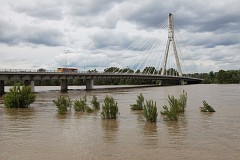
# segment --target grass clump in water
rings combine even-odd
[[[178,114],[180,109],[179,108],[179,104],[177,99],[173,96],[168,96],[168,99],[169,107],[166,105],[163,106],[163,108],[164,110],[160,112],[163,116],[164,114],[164,119],[166,120],[173,121],[177,121],[178,119]]]
[[[76,112],[77,111],[82,112],[86,112],[90,113],[93,112],[93,109],[89,107],[87,103],[87,99],[85,95],[83,98],[82,96],[79,100],[75,100],[73,105]]]
[[[31,90],[30,86],[20,86],[20,84],[15,84],[4,97],[4,104],[6,108],[26,108],[30,106],[30,104],[34,102],[36,98],[36,96],[35,94],[31,92]]]
[[[148,102],[147,100],[143,107],[143,110],[144,116],[148,122],[156,122],[158,113],[157,112],[156,101],[154,104],[152,100],[149,100]]]
[[[67,112],[69,108],[70,111],[71,109],[71,101],[69,97],[61,96],[56,100],[53,100],[53,103],[57,106],[58,112],[59,114],[63,114]]]
[[[183,89],[183,92],[180,96],[178,100],[179,106],[179,111],[180,113],[184,113],[185,111],[185,109],[187,105],[187,94]]]
[[[117,118],[118,110],[118,105],[116,101],[115,101],[113,97],[107,95],[104,100],[104,105],[103,103],[102,108],[101,117],[104,119],[115,119]]]
[[[130,105],[132,110],[143,110],[144,102],[144,97],[142,93],[139,93],[141,94],[137,96],[136,104],[134,104]]]
[[[92,105],[95,110],[99,110],[100,108],[100,104],[97,99],[98,98],[94,95],[93,95],[91,103]]]
[[[169,107],[165,105],[163,107],[164,110],[160,112],[164,117],[165,120],[173,121],[177,121],[180,113],[184,113],[185,111],[185,109],[187,105],[187,94],[183,89],[183,94],[180,95],[179,99],[178,99],[173,96],[168,96],[168,99]]]
[[[203,107],[200,107],[200,111],[203,112],[215,112],[214,108],[212,107],[204,100],[203,103]]]

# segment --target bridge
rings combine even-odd
[[[82,79],[86,80],[86,90],[92,90],[94,87],[94,80],[103,79],[130,79],[153,80],[159,80],[159,85],[169,84],[170,85],[177,85],[196,84],[201,83],[202,79],[187,77],[182,71],[181,66],[178,55],[175,39],[174,32],[173,15],[170,13],[168,17],[168,26],[167,24],[168,32],[168,37],[162,64],[161,69],[157,72],[153,73],[147,72],[135,72],[131,73],[125,72],[126,73],[118,72],[79,72],[81,71],[73,72],[63,72],[51,71],[43,70],[45,71],[33,70],[24,70],[4,69],[0,70],[0,94],[4,94],[4,82],[9,80],[14,81],[24,81],[25,85],[30,85],[33,92],[34,90],[34,81],[39,80],[49,80],[56,79],[61,82],[61,91],[68,91],[68,80],[73,79]],[[172,43],[176,63],[177,71],[174,75],[167,75],[166,68],[169,52],[169,48]]]

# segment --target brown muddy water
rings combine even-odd
[[[36,102],[26,109],[6,109],[3,104],[0,104],[0,160],[67,160],[71,159],[94,160],[107,159],[122,160],[131,159],[146,160],[169,159],[207,160],[240,160],[240,85],[201,85],[172,86],[164,87],[138,88],[133,89],[97,90],[87,92],[83,90],[72,90],[62,95],[67,95],[74,100],[86,94],[89,102],[92,95],[96,95],[101,103],[106,95],[111,95],[116,99],[119,105],[120,114],[116,120],[102,120],[100,116],[100,111],[91,114],[85,113],[75,113],[73,110],[69,113],[65,115],[58,115],[52,100],[56,98],[61,94],[56,87],[39,87],[35,89],[39,91]],[[172,95],[179,96],[184,89],[188,94],[188,100],[186,112],[177,122],[168,122],[164,121],[159,112],[164,104],[167,104],[167,96]],[[136,102],[136,96],[142,92],[146,99],[151,99],[157,102],[159,116],[156,123],[147,123],[144,118],[141,112],[135,112],[130,110],[130,105]],[[200,113],[199,108],[202,104],[202,100],[206,100],[217,111],[214,113]]]

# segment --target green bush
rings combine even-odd
[[[100,108],[100,104],[97,100],[97,97],[94,95],[92,98],[92,99],[91,103],[93,107],[95,110],[99,110]]]
[[[168,96],[169,109],[165,104],[163,107],[164,110],[160,112],[161,114],[165,116],[164,119],[166,120],[173,121],[177,121],[178,119],[178,114],[180,110],[179,105],[179,103],[177,99],[173,96]]]
[[[185,111],[185,109],[187,105],[187,94],[183,89],[183,94],[181,94],[178,100],[179,106],[179,112],[184,113]]]
[[[130,105],[132,110],[143,110],[144,101],[144,97],[142,93],[139,93],[141,94],[137,96],[136,104],[134,104]]]
[[[204,99],[203,103],[203,107],[200,107],[200,111],[203,112],[214,112],[216,111],[212,108],[214,107],[211,107]]]
[[[78,100],[75,100],[73,105],[75,110],[76,111],[85,112],[85,111],[89,113],[94,111],[89,107],[87,103],[87,99],[86,96],[83,97]]]
[[[104,103],[102,106],[101,118],[102,117],[104,119],[116,119],[117,117],[118,110],[118,106],[117,102],[115,102],[114,98],[111,98],[113,97],[107,95],[105,98]]]
[[[25,108],[29,107],[29,105],[35,101],[36,97],[37,96],[33,93],[31,93],[31,89],[30,86],[20,86],[20,84],[15,84],[17,85],[14,85],[4,97],[4,101],[5,107],[10,108]]]
[[[58,112],[59,114],[63,114],[67,112],[69,108],[71,111],[71,101],[69,97],[59,96],[57,100],[53,100],[53,103],[57,106]]]
[[[156,101],[154,104],[152,100],[148,101],[147,100],[143,107],[144,112],[144,116],[148,122],[156,122],[158,113],[157,112]]]
[[[185,109],[187,105],[187,94],[183,89],[183,94],[180,95],[179,99],[178,99],[173,96],[168,96],[169,109],[168,106],[164,105],[163,108],[164,110],[160,112],[163,116],[164,114],[164,119],[166,120],[173,121],[177,121],[178,119],[178,117],[180,113],[184,113],[185,111]]]

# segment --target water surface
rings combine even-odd
[[[121,160],[130,159],[176,159],[203,160],[207,159],[220,160],[233,160],[240,159],[240,85],[201,85],[195,85],[160,87],[108,90],[97,90],[86,92],[82,88],[74,87],[67,93],[60,93],[58,87],[37,87],[37,98],[36,102],[26,109],[5,109],[1,103],[0,106],[0,160],[36,160],[49,159],[53,160],[80,159],[88,160],[111,159]],[[58,115],[52,100],[57,98],[60,95],[67,95],[73,100],[85,95],[86,93],[89,103],[92,95],[96,95],[101,103],[106,95],[111,95],[118,101],[120,115],[117,120],[102,120],[100,116],[100,111],[91,114],[85,113],[76,113],[73,111],[65,115]],[[130,104],[135,103],[137,94],[143,93],[146,100],[152,99],[157,102],[159,112],[163,105],[167,104],[167,95],[179,96],[184,90],[188,93],[188,102],[186,112],[177,122],[165,122],[159,113],[157,123],[147,123],[144,118],[141,112],[130,110]],[[206,100],[217,111],[214,113],[201,113],[198,106],[202,105],[202,100]]]

